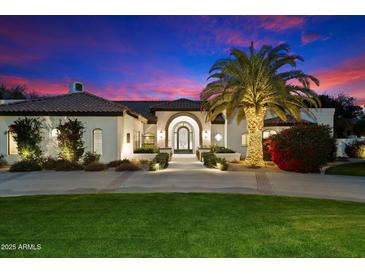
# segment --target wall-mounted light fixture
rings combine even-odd
[[[163,131],[161,129],[159,133],[158,132],[159,139],[163,139],[164,137]]]
[[[206,129],[204,132],[204,139],[207,140],[208,138],[208,132]]]

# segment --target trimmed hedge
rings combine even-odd
[[[114,170],[119,171],[135,171],[140,170],[140,167],[134,163],[132,162],[126,162],[126,161],[122,163]]]
[[[23,161],[16,162],[13,164],[11,166],[9,170],[11,172],[25,172],[34,171],[38,171],[42,170],[42,166],[37,162],[33,160],[21,160]]]
[[[272,161],[281,169],[288,171],[300,172],[304,173],[311,172],[318,172],[324,164],[333,159],[336,146],[335,141],[331,136],[331,130],[329,126],[312,124],[299,124],[270,137],[269,150],[272,156]]]
[[[96,163],[100,161],[101,155],[94,152],[86,152],[83,158],[83,165],[87,166],[92,163]]]
[[[107,164],[108,167],[113,168],[117,167],[123,163],[130,163],[130,160],[126,159],[122,159],[124,160],[116,160],[112,161]]]
[[[89,163],[89,164],[85,166],[84,170],[87,171],[103,171],[107,169],[107,165],[106,165],[102,163],[96,162],[93,162]]]
[[[210,151],[213,153],[234,153],[236,152],[228,148],[217,146],[219,145],[212,145]]]
[[[79,163],[77,162],[73,162],[65,160],[58,160],[55,169],[57,171],[70,171],[83,170],[83,166]]]
[[[55,170],[56,168],[56,166],[59,160],[51,157],[46,157],[48,158],[43,159],[42,163],[42,167],[46,170]]]
[[[156,149],[154,148],[138,148],[134,150],[134,153],[139,154],[137,153],[144,154],[142,153],[151,154],[156,153]]]
[[[4,167],[8,165],[7,161],[5,159],[4,155],[0,154],[0,168]]]
[[[221,170],[222,171],[224,171],[228,169],[228,164],[226,160],[227,159],[221,158],[217,158],[216,163],[217,161],[217,168]]]
[[[361,141],[356,141],[351,144],[346,145],[345,149],[345,153],[351,158],[356,158],[365,159],[365,140]]]
[[[213,152],[203,152],[202,155],[203,163],[206,167],[211,168],[215,168],[217,163],[217,158],[214,154]]]
[[[158,170],[159,169],[164,169],[168,167],[169,161],[169,157],[170,159],[169,153],[158,153],[155,157],[150,163],[149,168],[149,170],[154,171]]]

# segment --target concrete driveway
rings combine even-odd
[[[60,194],[83,193],[122,192],[222,192],[279,195],[297,196],[357,201],[365,202],[365,177],[340,176],[313,174],[302,174],[271,170],[267,171],[259,170],[251,170],[242,172],[228,171],[223,172],[218,170],[205,168],[194,156],[176,155],[171,162],[168,169],[155,172],[144,171],[132,172],[116,172],[112,170],[101,172],[87,172],[83,171],[67,172],[44,171],[40,172],[18,173],[0,172],[0,196],[32,195],[37,194]]]

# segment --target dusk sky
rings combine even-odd
[[[246,49],[251,40],[258,47],[264,44],[276,45],[282,42],[288,43],[293,53],[303,56],[305,60],[298,68],[316,76],[321,82],[321,87],[314,89],[320,93],[334,94],[342,92],[357,98],[359,104],[365,104],[365,16],[0,16],[0,82],[10,86],[18,84],[26,85],[29,90],[44,94],[58,94],[67,92],[69,83],[76,80],[84,82],[87,91],[111,99],[129,100],[142,99],[170,99],[184,97],[196,99],[207,82],[208,70],[215,60],[227,56],[230,48]]]

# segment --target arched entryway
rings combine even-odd
[[[201,146],[202,142],[202,129],[201,124],[198,118],[191,114],[187,113],[180,113],[174,115],[170,118],[166,124],[166,135],[165,142],[167,147],[171,147],[175,153],[194,153],[197,147]]]

